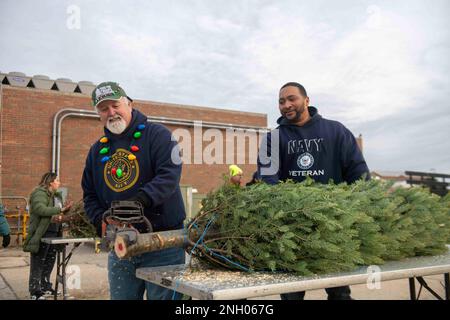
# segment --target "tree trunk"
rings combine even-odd
[[[115,241],[114,249],[117,256],[121,259],[123,259],[138,255],[143,253],[157,251],[169,248],[178,247],[185,248],[189,243],[189,241],[186,229],[181,229],[177,230],[173,230],[149,233],[141,233],[134,232],[134,235],[127,232],[117,234]],[[135,241],[131,240],[135,237]]]

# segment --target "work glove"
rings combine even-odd
[[[10,235],[8,234],[9,235],[4,235],[3,238],[3,242],[2,244],[4,248],[8,247],[10,243]]]
[[[146,194],[144,191],[139,191],[136,195],[126,200],[127,201],[135,201],[139,202],[142,206],[144,208],[149,208],[151,205],[151,200]]]

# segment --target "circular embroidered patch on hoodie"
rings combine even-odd
[[[297,162],[298,167],[305,170],[305,169],[309,169],[314,163],[314,157],[310,154],[311,153],[305,152],[298,157]]]
[[[130,160],[128,156],[133,155],[130,151],[124,149],[118,148],[111,158],[106,164],[104,168],[104,179],[108,187],[115,192],[122,192],[134,186],[138,179],[139,175],[139,165],[136,159]]]

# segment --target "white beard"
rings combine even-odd
[[[114,134],[121,134],[126,128],[126,122],[119,116],[117,116],[113,118],[109,118],[106,123],[106,128],[111,132]],[[113,119],[120,119],[117,121],[110,121]]]

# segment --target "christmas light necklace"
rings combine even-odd
[[[128,160],[132,161],[136,159],[136,156],[132,153],[140,151],[139,147],[134,144],[134,141],[142,136],[142,132],[146,126],[145,124],[141,124],[137,126],[137,131],[134,132],[132,141],[129,148],[131,152],[128,156]],[[102,147],[99,151],[100,155],[104,155],[100,162],[107,163],[111,158],[111,150],[108,137],[104,136],[98,141],[102,144]],[[113,167],[111,170],[111,174],[117,176],[117,178],[121,178],[123,174],[123,170],[121,168],[117,168]]]

